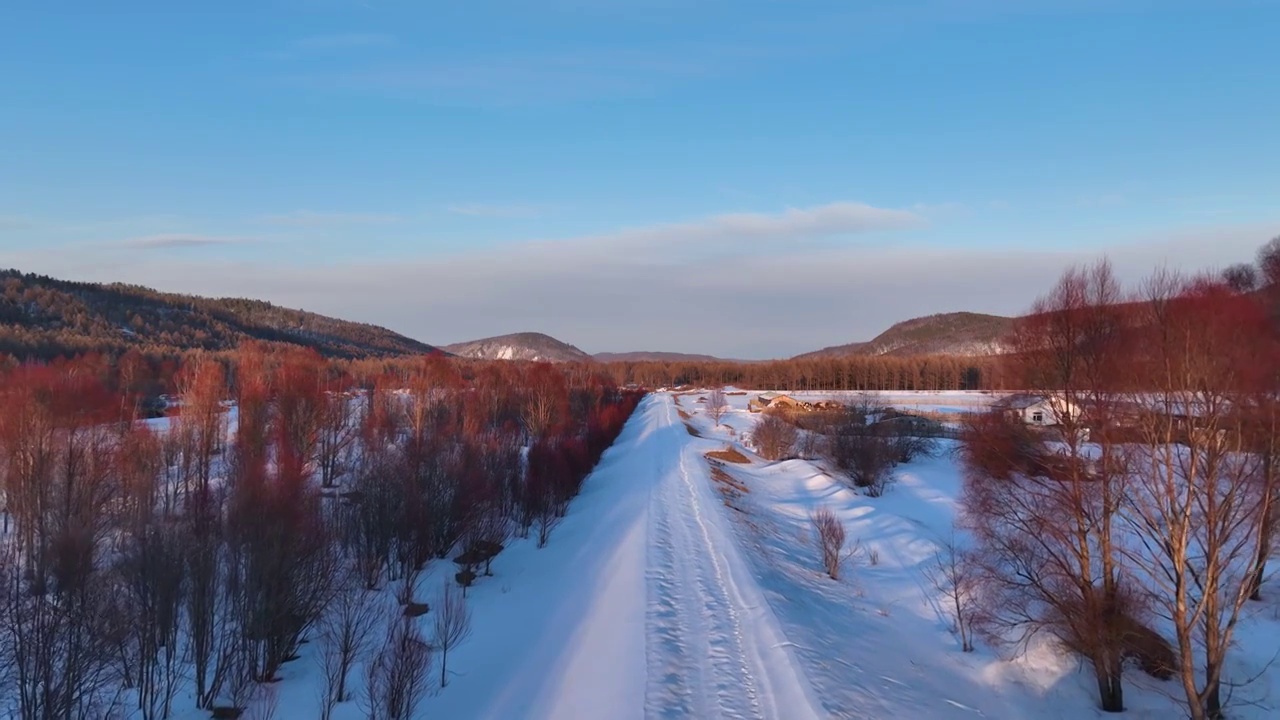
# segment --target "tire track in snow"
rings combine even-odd
[[[765,720],[768,716],[762,708],[759,684],[747,651],[740,598],[704,514],[706,500],[686,467],[684,429],[672,420],[670,404],[666,409],[667,426],[678,461],[674,466],[660,467],[661,478],[651,503],[647,619],[647,661],[646,716],[654,718],[725,718]]]
[[[670,514],[662,511],[660,496],[655,492],[650,508],[647,584],[648,606],[646,614],[647,660],[646,717],[671,719],[700,716],[705,710],[698,701],[706,696],[701,687],[701,670],[689,645],[694,639],[684,606],[687,602],[682,590],[691,584],[685,568],[677,561],[675,546],[671,539],[674,533],[681,530],[671,522]],[[655,470],[665,483],[671,469],[659,463]]]

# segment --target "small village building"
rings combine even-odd
[[[1007,414],[1030,426],[1051,427],[1078,420],[1081,415],[1081,408],[1065,398],[1039,395],[1014,395],[1002,401],[998,406]]]

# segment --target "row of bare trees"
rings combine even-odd
[[[796,391],[959,390],[1001,389],[1009,385],[1002,367],[995,358],[946,355],[925,355],[914,357],[846,355],[842,356],[816,356],[758,362],[712,361],[615,361],[598,365],[618,384],[636,383],[651,388],[691,385],[697,387],[732,386]]]
[[[1277,331],[1280,243],[1273,243],[1261,252],[1261,272],[1233,269],[1222,277],[1183,278],[1160,271],[1135,292],[1125,293],[1106,262],[1069,271],[1015,328],[1016,353],[1007,362],[1025,388],[1049,400],[1057,426],[1052,433],[1034,432],[1005,415],[974,416],[965,434],[963,524],[976,541],[969,560],[978,601],[972,615],[991,637],[1019,643],[1044,632],[1089,662],[1097,682],[1100,706],[1110,712],[1124,709],[1124,668],[1132,660],[1154,675],[1178,682],[1192,718],[1222,719],[1228,690],[1240,679],[1228,677],[1228,657],[1249,599],[1260,595],[1275,536],[1278,483],[1274,464],[1280,397],[1280,335]]]
[[[4,498],[0,556],[0,702],[8,713],[25,720],[97,718],[131,705],[143,720],[170,717],[178,696],[193,695],[198,708],[268,708],[280,669],[300,656],[305,641],[313,639],[324,679],[322,717],[352,698],[351,669],[364,664],[366,716],[396,720],[412,716],[437,669],[439,686],[447,684],[449,655],[471,630],[465,594],[513,534],[550,533],[541,516],[562,517],[586,474],[617,435],[638,400],[603,381],[543,365],[519,369],[522,382],[504,385],[511,373],[464,372],[442,357],[423,358],[402,375],[385,375],[370,387],[359,387],[341,368],[308,352],[266,352],[250,346],[230,364],[218,358],[191,358],[174,374],[177,413],[153,430],[103,375],[99,359],[13,367],[0,380],[0,395],[9,411],[0,417],[0,497]],[[433,605],[417,602],[418,580],[429,563],[450,557],[460,570]]]

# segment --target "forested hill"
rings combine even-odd
[[[1003,341],[1013,326],[1013,318],[968,312],[952,312],[920,317],[897,323],[869,342],[858,342],[831,347],[797,356],[801,359],[844,357],[852,355],[892,355],[897,356],[930,355],[977,356],[997,355],[1007,351]]]
[[[24,359],[45,359],[88,352],[118,353],[133,348],[149,354],[172,354],[195,349],[230,350],[249,340],[287,343],[313,349],[326,357],[343,358],[383,357],[432,352],[436,348],[374,325],[350,322],[256,300],[227,298],[219,299],[164,293],[140,286],[73,282],[11,270],[0,271],[0,351]]]

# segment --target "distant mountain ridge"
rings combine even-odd
[[[256,340],[290,344],[312,349],[327,357],[340,358],[386,357],[434,352],[437,348],[375,325],[347,321],[300,310],[279,307],[264,301],[236,298],[212,298],[161,292],[141,286],[67,281],[5,269],[0,272],[0,351],[24,359],[48,359],[88,352],[122,352],[132,348],[147,352],[171,354],[200,349],[212,351],[232,350],[247,341]]]
[[[701,354],[695,354],[672,352],[650,351],[634,351],[632,352],[605,352],[593,354],[593,358],[599,362],[725,362],[722,358]]]
[[[536,332],[522,332],[445,345],[443,349],[448,352],[461,357],[476,359],[497,360],[517,360],[547,362],[592,362],[592,356],[576,347],[545,334]]]
[[[857,355],[879,355],[902,356],[934,354],[962,356],[999,355],[1007,350],[1003,341],[1011,330],[1014,319],[1009,317],[967,312],[953,312],[920,317],[896,323],[871,341],[834,346],[796,356],[796,360]]]

